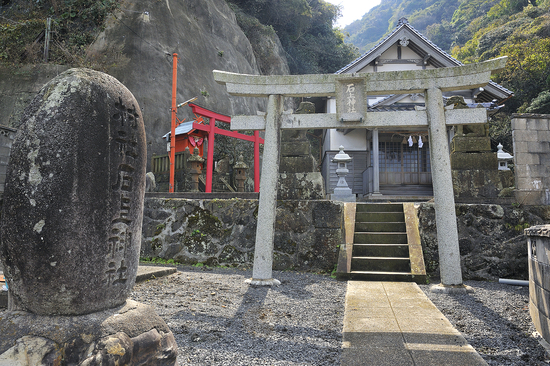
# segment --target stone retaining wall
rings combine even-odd
[[[144,217],[141,256],[171,259],[188,264],[222,265],[251,267],[253,263],[258,201],[254,199],[171,199],[150,197],[145,199]],[[550,222],[550,206],[531,206],[484,204],[456,204],[462,269],[464,279],[493,280],[500,278],[527,279],[528,273],[525,228]],[[274,246],[274,270],[332,271],[337,262],[338,246],[344,242],[344,216],[343,203],[332,201],[290,201],[278,201],[276,230]],[[433,203],[423,203],[418,205],[419,228],[427,272],[432,277],[438,277],[439,264]]]
[[[145,198],[141,257],[159,257],[189,264],[201,263],[213,266],[218,265],[251,267],[253,262],[258,205],[258,200],[248,199],[187,199]],[[338,246],[344,241],[343,210],[343,203],[324,200],[294,201],[278,201],[277,208],[276,230],[274,244],[274,270],[332,271],[337,262]]]
[[[550,206],[521,206],[516,204],[508,205],[484,204],[457,204],[456,209],[462,270],[464,279],[481,280],[489,280],[493,281],[502,278],[528,279],[527,239],[524,233],[525,228],[550,222]],[[437,277],[439,270],[439,256],[437,248],[435,213],[433,203],[423,203],[418,205],[419,227],[427,272],[433,277]]]

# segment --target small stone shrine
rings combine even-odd
[[[6,182],[2,217],[0,254],[10,294],[8,310],[0,319],[0,365],[176,365],[177,347],[173,335],[163,320],[148,306],[127,299],[135,281],[139,258],[145,179],[146,150],[144,125],[140,109],[133,95],[119,82],[109,75],[86,69],[70,69],[46,84],[25,110],[21,127],[14,142]]]

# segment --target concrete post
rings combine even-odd
[[[429,129],[430,152],[435,210],[437,226],[437,236],[439,253],[441,286],[462,286],[462,277],[455,206],[450,163],[449,148],[447,140],[446,126],[442,92],[439,88],[432,87],[426,90],[426,106]]]
[[[280,128],[283,109],[283,97],[280,95],[270,95],[268,101],[266,120],[264,151],[260,185],[260,191],[254,260],[253,271],[253,278],[249,282],[254,285],[266,285],[281,284],[278,280],[272,278],[273,249],[274,235],[276,216],[277,192],[277,183],[279,175],[280,141],[281,128]]]
[[[379,132],[376,128],[372,131],[373,151],[373,191],[372,195],[381,195],[380,191],[379,182],[380,169],[379,166]]]

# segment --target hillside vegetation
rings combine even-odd
[[[0,8],[0,63],[9,64],[40,63],[43,59],[44,31],[47,17],[52,17],[52,37],[49,61],[54,63],[86,66],[86,50],[103,28],[106,17],[120,7],[121,2],[116,0],[3,0],[4,6]],[[338,15],[339,8],[322,0],[280,0],[276,1],[254,0],[229,0],[228,2],[236,14],[240,26],[249,39],[258,38],[259,34],[277,34],[286,53],[291,72],[295,74],[312,73],[331,73],[345,65],[359,55],[353,45],[344,43],[344,33],[331,25]],[[269,68],[270,49],[255,49],[255,56],[260,58],[267,73]]]
[[[386,0],[343,30],[332,27],[339,14],[339,8],[322,0],[226,0],[236,14],[239,25],[255,47],[254,52],[263,73],[270,73],[271,48],[261,48],[252,40],[266,34],[279,37],[292,74],[297,74],[334,72],[358,56],[357,47],[364,51],[374,45],[386,34],[393,29],[401,17],[407,17],[411,24],[435,43],[464,63],[476,62],[505,55],[509,57],[508,66],[493,80],[514,91],[515,97],[506,102],[506,112],[550,113],[550,0]],[[49,57],[50,62],[75,66],[87,66],[86,50],[104,26],[106,18],[121,5],[118,0],[4,0],[0,11],[0,64],[17,65],[42,62],[45,22],[48,17],[52,17],[52,39]],[[350,33],[348,39],[344,42],[344,32]]]
[[[395,27],[399,18],[406,17],[412,25],[436,44],[457,59],[465,63],[477,62],[501,56],[509,56],[506,69],[494,77],[494,80],[514,92],[515,96],[506,103],[505,112],[509,114],[515,112],[550,113],[550,27],[550,0],[382,0],[381,4],[374,8],[361,19],[349,25],[345,30],[350,35],[346,41],[353,43],[363,51],[368,50]]]
[[[287,59],[292,74],[332,73],[349,63],[359,55],[354,45],[344,43],[344,34],[337,28],[332,27],[339,14],[338,7],[322,0],[228,0],[236,13],[239,24],[249,38],[254,37],[254,33],[259,31],[268,32],[276,32],[286,53]]]

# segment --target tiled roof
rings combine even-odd
[[[391,105],[386,105],[371,107],[368,108],[368,112],[375,112],[396,111],[411,111],[415,110],[418,105],[401,103],[396,103]],[[469,108],[477,108],[484,107],[488,112],[496,111],[504,106],[495,105],[495,103],[469,103],[465,105]]]
[[[380,42],[365,53],[353,61],[336,72],[336,74],[340,74],[351,68],[353,66],[372,55],[378,49],[389,39],[401,30],[401,29],[406,28],[436,50],[440,55],[451,63],[457,66],[463,66],[464,64],[453,57],[427,38],[410,24],[407,19],[403,17],[404,18],[399,19],[397,27],[385,37]],[[507,94],[513,95],[513,92],[490,80],[489,84]]]

